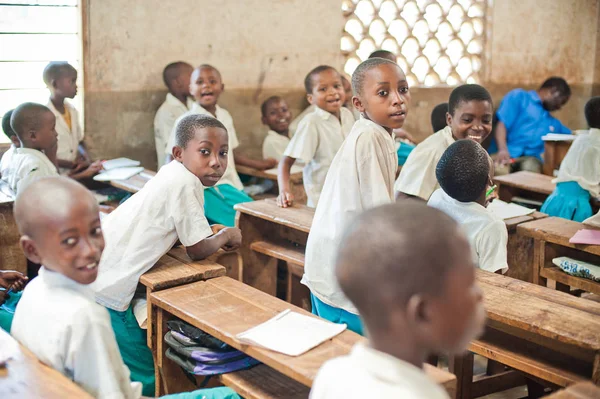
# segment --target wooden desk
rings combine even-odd
[[[13,213],[14,197],[11,190],[5,182],[0,181],[0,270],[16,270],[27,275],[27,261],[20,246],[20,236]]]
[[[572,141],[544,141],[544,153],[543,174],[550,176],[553,176],[554,170],[558,169],[562,161],[566,155],[570,147],[571,147]]]
[[[294,196],[296,203],[305,205],[307,201],[307,196],[303,184],[303,176],[302,172],[290,173],[290,185],[291,191]],[[275,185],[272,191],[273,194],[277,195],[279,191],[277,185],[277,174],[267,173],[264,171],[249,167],[236,165],[237,173],[273,181]]]
[[[594,264],[600,265],[600,245],[582,245],[569,243],[569,239],[580,229],[598,229],[594,227],[556,217],[549,218],[523,223],[516,228],[519,235],[532,238],[534,242],[533,258],[530,267],[532,271],[533,283],[543,285],[547,285],[547,279],[556,281],[556,289],[567,292],[573,287],[600,295],[600,283],[588,279],[572,276],[564,272],[552,263],[552,259],[562,256],[566,256]]]
[[[348,330],[300,356],[292,357],[257,347],[243,344],[235,338],[237,334],[266,321],[286,309],[314,317],[310,313],[228,277],[221,277],[199,282],[158,292],[151,295],[152,305],[157,307],[158,335],[163,337],[166,332],[166,321],[174,317],[181,319],[221,340],[290,378],[308,387],[311,386],[318,370],[325,361],[348,353],[356,343],[362,342],[366,339]],[[165,346],[161,339],[159,346],[157,367],[161,369],[166,383],[180,380],[181,369],[164,356]],[[435,381],[441,384],[453,394],[455,382],[454,376],[427,364],[424,369]],[[167,387],[164,391],[171,393],[175,391]]]
[[[126,180],[116,180],[109,182],[112,186],[126,191],[134,194],[141,190],[144,186],[152,177],[156,175],[156,172],[146,169],[144,171]]]
[[[546,397],[546,399],[596,399],[600,398],[600,387],[588,382],[578,383],[567,388],[554,393]]]
[[[532,270],[530,266],[533,261],[533,238],[522,236],[517,234],[517,226],[523,223],[544,218],[547,218],[546,214],[539,212],[535,212],[529,215],[517,217],[505,220],[508,232],[507,259],[509,270],[505,275],[528,282],[533,282]]]
[[[551,181],[553,177],[526,171],[520,171],[518,172],[494,177],[494,182],[498,187],[498,194],[500,199],[506,202],[511,202],[513,197],[517,196],[542,202],[555,190],[555,184]]]
[[[43,364],[27,349],[21,345],[5,331],[0,328],[0,347],[6,347],[5,345],[16,345],[17,349],[14,358],[8,361],[6,368],[0,368],[0,397],[4,399],[12,399],[33,398],[56,399],[72,398],[77,399],[93,399],[90,395],[69,379],[57,371]]]

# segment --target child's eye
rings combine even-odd
[[[465,123],[471,123],[472,121],[472,119],[468,118],[464,118],[463,121]]]
[[[97,227],[92,230],[92,235],[94,236],[98,236],[102,234],[102,230],[101,227]]]
[[[377,94],[380,96],[384,97],[388,95],[388,91],[384,90],[380,90]]]
[[[334,88],[337,89],[341,88],[341,85],[340,84],[336,84],[335,83]]]
[[[222,150],[220,153],[221,156],[227,156],[228,154],[228,150]]]
[[[77,239],[73,237],[71,237],[62,241],[63,244],[68,246],[71,247],[75,246],[77,242]]]
[[[318,90],[320,91],[326,91],[326,89],[327,88],[323,87]]]
[[[400,90],[401,93],[407,93],[409,92],[409,88],[407,87],[401,87]]]
[[[204,155],[210,155],[210,151],[206,149],[200,149],[200,153]]]

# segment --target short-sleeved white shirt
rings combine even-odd
[[[302,120],[283,155],[302,160],[305,164],[303,171],[303,183],[308,198],[307,205],[316,208],[328,170],[334,157],[352,128],[354,118],[351,112],[345,107],[341,107],[341,122],[332,114],[315,106],[315,111],[305,116]]]
[[[449,399],[448,395],[444,389],[429,378],[423,370],[409,363],[360,343],[354,346],[349,354],[325,362],[318,372],[313,383],[309,398],[316,399],[342,398],[348,399],[379,398],[424,399]]]
[[[591,197],[598,197],[600,194],[600,129],[591,128],[587,134],[582,134],[576,137],[560,166],[557,178],[553,180],[554,183],[574,181],[578,183],[582,188],[590,192]]]
[[[228,165],[224,174],[216,184],[217,185],[228,184],[239,190],[243,190],[243,185],[236,170],[233,150],[240,146],[232,118],[228,111],[216,105],[216,119],[220,121],[225,127],[228,133],[228,142],[229,146],[228,159]],[[167,148],[170,154],[175,144],[175,128],[180,120],[187,115],[198,114],[213,116],[213,115],[197,103],[194,103],[191,109],[180,117],[176,121],[170,136]]]
[[[278,133],[270,129],[263,142],[262,150],[264,159],[271,158],[275,159],[278,161],[280,161],[286,149],[290,142],[290,138],[284,135]]]
[[[2,180],[8,183],[13,192],[17,195],[28,185],[39,178],[59,175],[56,167],[43,152],[35,149],[25,148],[15,148],[10,160],[6,174],[2,173]]]
[[[419,197],[427,201],[433,192],[439,188],[435,172],[438,163],[446,149],[455,141],[450,127],[446,126],[445,128],[433,134],[417,146],[409,155],[395,184],[395,190],[410,195]]]
[[[10,164],[10,161],[14,152],[15,148],[16,148],[13,143],[11,145],[7,151],[3,154],[0,160],[0,176],[4,175],[8,172]]]
[[[102,305],[118,311],[124,311],[129,307],[141,275],[153,267],[162,256],[169,251],[178,239],[185,246],[191,246],[213,234],[204,212],[204,188],[198,178],[189,171],[179,161],[173,161],[161,168],[158,172],[144,187],[102,220],[102,224],[106,245],[99,268],[99,275],[92,288],[96,291],[96,301]]]
[[[355,125],[333,160],[321,194],[321,201],[317,206],[307,243],[304,273],[302,283],[308,286],[313,294],[327,304],[356,314],[357,310],[340,289],[335,276],[335,265],[338,248],[346,228],[356,216],[368,209],[394,201],[393,185],[397,166],[397,156],[394,137],[382,127],[369,120],[361,118]]]
[[[159,168],[164,165],[167,153],[167,147],[168,141],[176,121],[179,117],[191,109],[194,103],[192,98],[188,97],[185,105],[170,93],[167,93],[165,101],[162,104],[157,111],[154,120],[154,133],[158,165]]]
[[[501,269],[503,273],[508,270],[507,257],[507,248],[508,234],[505,222],[480,204],[473,202],[464,203],[453,199],[440,188],[434,192],[429,200],[428,205],[444,212],[458,222],[465,233],[471,246],[475,263],[483,270],[495,272]]]
[[[58,135],[58,142],[57,159],[74,162],[79,154],[79,145],[84,138],[84,133],[79,120],[79,114],[75,107],[67,101],[64,102],[65,109],[69,111],[71,120],[71,127],[70,129],[61,113],[56,109],[51,101],[49,101],[46,106],[52,111],[56,118],[56,124],[55,129]]]
[[[598,213],[583,221],[584,224],[586,224],[597,227],[600,227],[600,210]]]
[[[93,397],[104,399],[113,398],[136,399],[141,397],[142,385],[138,382],[130,382],[130,372],[123,362],[116,341],[107,310],[94,302],[94,292],[87,286],[78,283],[60,274],[41,267],[38,276],[27,285],[17,306],[10,333],[41,361],[72,380]]]

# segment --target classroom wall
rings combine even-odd
[[[185,60],[193,64],[211,63],[221,70],[226,87],[220,103],[232,113],[243,149],[253,155],[260,155],[260,145],[266,132],[260,123],[259,104],[271,94],[283,94],[296,114],[306,105],[302,85],[305,73],[318,64],[342,65],[338,42],[343,25],[340,0],[257,0],[235,1],[179,0],[175,9],[170,2],[155,0],[86,0],[83,9],[84,28],[85,108],[87,142],[95,158],[127,156],[141,160],[146,167],[156,168],[153,132],[153,118],[166,93],[161,76],[163,66],[174,60]],[[556,116],[574,129],[584,127],[582,108],[591,94],[600,88],[600,65],[599,0],[497,0],[492,7],[492,23],[485,83],[497,103],[507,91],[517,87],[533,89],[552,73],[564,76],[573,87],[573,98]],[[430,133],[429,113],[436,104],[446,101],[452,88],[412,88],[413,103],[405,127],[421,141]]]

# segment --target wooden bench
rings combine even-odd
[[[532,380],[551,387],[565,387],[578,382],[589,380],[600,384],[600,303],[579,298],[550,289],[496,274],[477,270],[477,281],[484,294],[484,304],[487,312],[486,333],[480,338],[472,342],[469,347],[470,351],[503,364],[519,371]],[[472,370],[473,361],[472,354],[452,358],[451,369],[457,376],[457,398],[469,398],[488,394],[492,390],[508,388],[492,381],[495,376],[487,376],[474,381]],[[508,371],[495,378],[507,380]]]
[[[595,399],[600,398],[600,387],[588,382],[584,382],[573,385],[563,390],[554,393],[546,397],[546,399]]]
[[[562,291],[569,292],[571,287],[600,295],[600,283],[591,280],[569,275],[553,264],[552,259],[562,256],[566,256],[594,264],[600,265],[600,245],[582,245],[569,243],[569,239],[580,229],[598,229],[593,227],[576,222],[556,217],[547,218],[521,224],[517,228],[518,235],[529,237],[534,240],[533,258],[530,266],[535,284],[546,285],[548,279],[556,282],[556,289]]]
[[[16,270],[27,275],[27,261],[20,246],[20,236],[13,213],[14,197],[13,193],[5,182],[0,180],[0,270]]]
[[[128,179],[124,180],[114,180],[109,182],[112,186],[134,194],[141,190],[144,186],[150,179],[156,175],[156,172],[144,168],[144,171]]]
[[[237,334],[266,321],[286,309],[315,317],[304,310],[228,277],[220,277],[158,292],[151,294],[152,306],[157,307],[157,336],[164,336],[167,330],[166,322],[172,318],[181,319],[242,351],[292,380],[307,387],[311,386],[318,370],[325,361],[348,353],[357,342],[364,342],[364,338],[348,330],[300,356],[292,357],[254,346],[243,344],[235,338]],[[159,340],[157,368],[162,372],[163,380],[157,382],[157,394],[173,393],[180,389],[192,389],[181,384],[187,379],[182,376],[181,369],[165,357],[166,346],[163,340]],[[425,365],[425,371],[437,382],[444,386],[453,397],[456,381],[453,375],[429,365]],[[259,384],[267,389],[259,380],[253,381],[249,378],[243,378],[249,384]],[[225,376],[221,381],[228,381]],[[257,395],[253,397],[264,397]]]
[[[306,204],[307,198],[303,183],[303,176],[302,172],[297,172],[295,173],[291,173],[289,182],[291,191],[297,204]],[[277,175],[276,173],[271,173],[245,166],[236,165],[237,174],[241,174],[273,181],[275,185],[271,191],[276,196],[279,192],[278,188]]]
[[[572,141],[560,140],[555,141],[544,141],[544,154],[543,173],[544,175],[553,176],[554,174],[554,170],[558,169],[562,161],[563,160],[572,144]]]
[[[39,398],[50,399],[63,399],[67,398],[80,399],[92,399],[92,396],[59,372],[43,364],[27,349],[21,345],[5,331],[0,328],[0,348],[7,351],[9,346],[16,348],[15,354],[12,359],[8,361],[6,367],[0,367],[0,398],[5,399]]]
[[[518,172],[494,177],[494,182],[498,187],[498,195],[500,199],[506,202],[511,202],[513,197],[517,196],[542,202],[555,190],[555,184],[551,182],[554,177],[526,171],[520,171]]]

